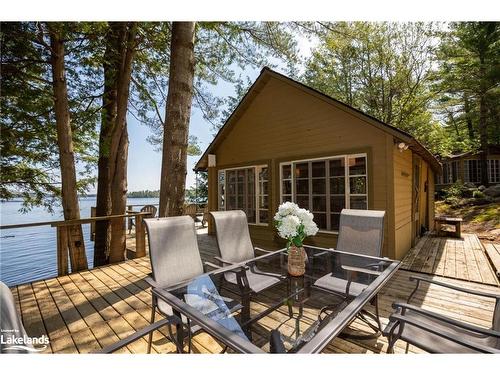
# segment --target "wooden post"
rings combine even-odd
[[[136,251],[135,256],[136,258],[143,257],[146,255],[145,237],[145,233],[143,219],[142,215],[136,215],[135,218],[135,223],[136,229],[135,233],[136,241]]]
[[[90,224],[90,241],[94,241],[95,235],[95,221],[92,221]],[[96,215],[96,207],[91,207],[91,217],[95,217]]]
[[[58,276],[68,275],[68,243],[66,227],[62,227],[58,226],[57,229],[57,254]]]
[[[65,228],[67,231],[69,252],[71,268],[71,272],[74,272],[88,269],[88,264],[84,244],[83,233],[81,229],[81,225],[72,225]]]

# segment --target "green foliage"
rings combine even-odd
[[[303,78],[306,83],[333,97],[413,135],[433,151],[437,151],[441,143],[442,133],[438,124],[433,120],[431,112],[426,108],[435,94],[429,89],[433,72],[432,58],[435,50],[435,24],[416,23],[339,22],[325,25],[316,31],[320,42],[306,63],[307,68]]]
[[[450,24],[448,29],[440,33],[440,46],[435,56],[439,67],[433,90],[440,93],[434,104],[434,110],[441,119],[445,130],[445,138],[448,144],[448,153],[455,152],[478,151],[480,144],[480,134],[481,130],[479,125],[480,103],[482,96],[486,107],[486,130],[488,143],[495,144],[500,144],[500,56],[499,23],[493,22],[456,22]]]
[[[468,190],[467,186],[465,186],[459,179],[458,181],[454,183],[448,187],[444,189],[443,189],[445,200],[445,202],[452,205],[456,205],[459,203],[460,199],[465,197],[465,195]]]
[[[485,199],[486,197],[486,196],[482,191],[478,190],[474,190],[472,196],[474,197],[472,198],[479,199]]]
[[[23,210],[28,210],[34,206],[43,205],[50,211],[60,195],[59,159],[57,143],[48,43],[48,37],[42,23],[28,22],[16,22],[14,23],[2,23],[0,34],[2,49],[1,60],[2,68],[0,105],[2,109],[0,151],[0,199],[7,200],[16,196],[23,198]],[[89,185],[93,183],[92,171],[96,158],[96,133],[95,128],[98,117],[98,106],[95,100],[95,81],[92,69],[86,70],[82,65],[87,56],[85,45],[80,39],[85,24],[68,23],[62,25],[65,34],[67,51],[66,64],[69,101],[74,139],[74,148],[80,180],[78,184],[80,193],[84,194]]]

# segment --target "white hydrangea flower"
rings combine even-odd
[[[305,237],[314,235],[318,232],[318,228],[314,220],[314,215],[306,209],[302,209],[296,204],[292,202],[285,202],[280,205],[277,212],[274,217],[279,236],[288,240],[289,245],[292,241],[296,242],[297,240],[301,243]]]
[[[304,226],[304,231],[307,236],[315,236],[319,229],[316,224],[313,220],[309,220],[305,222],[303,222]]]
[[[298,229],[301,224],[300,220],[297,216],[293,215],[289,215],[281,219],[281,223],[278,229],[280,236],[287,239],[292,238],[298,235]]]

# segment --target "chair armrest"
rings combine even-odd
[[[214,269],[219,269],[222,267],[220,266],[215,264],[207,261],[206,261],[203,263],[204,267],[204,271],[207,272],[209,271],[206,271],[207,267],[210,267]]]
[[[255,252],[256,251],[259,251],[265,253],[272,253],[275,251],[267,250],[257,247],[254,247]]]
[[[410,276],[409,279],[410,281],[425,282],[435,284],[444,287],[471,294],[486,297],[500,299],[500,294],[491,293],[487,292],[473,290],[457,286],[442,282],[434,280],[431,280],[423,277],[417,276]]]
[[[416,327],[435,335],[442,337],[446,339],[454,342],[460,345],[486,353],[500,353],[500,350],[487,346],[479,344],[470,340],[468,340],[463,337],[444,331],[438,327],[432,326],[407,316],[397,313],[393,313],[389,318],[390,322],[397,322],[402,325],[402,329],[404,330],[404,324],[408,324]]]
[[[272,273],[259,270],[255,267],[255,264],[251,263],[253,264],[249,264],[249,267],[252,273],[260,275],[267,276],[271,277],[276,278],[279,280],[283,280],[286,277],[280,274]]]
[[[158,288],[161,286],[153,279],[152,274],[149,274],[148,276],[144,278],[144,281],[148,283],[152,288]]]
[[[229,261],[217,256],[214,256],[214,260],[215,259],[222,263],[223,264],[234,265],[237,263]]]
[[[500,332],[492,329],[488,329],[476,326],[466,323],[449,318],[440,314],[435,313],[431,311],[423,309],[414,305],[409,304],[401,302],[394,302],[391,306],[395,309],[401,309],[401,313],[403,316],[406,309],[411,310],[420,314],[426,316],[454,325],[458,327],[482,334],[495,337],[500,338]]]
[[[168,317],[145,327],[131,335],[111,345],[99,350],[92,352],[94,354],[107,354],[112,353],[124,347],[146,335],[164,326],[177,323],[176,320],[180,320],[176,317]]]
[[[370,269],[360,267],[356,267],[352,266],[342,265],[341,268],[349,272],[358,272],[373,275],[379,276],[382,272]]]

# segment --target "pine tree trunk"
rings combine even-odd
[[[99,150],[97,203],[96,215],[101,216],[124,214],[126,210],[128,142],[126,119],[133,58],[135,54],[136,23],[110,23],[104,60],[104,82],[103,111],[101,123]],[[111,222],[100,221],[96,228],[94,261],[99,260],[99,265],[124,260],[126,242],[125,223],[124,219],[118,219]]]
[[[472,120],[470,112],[470,102],[469,98],[467,94],[465,94],[464,97],[464,110],[466,118],[466,123],[468,132],[469,140],[472,142],[474,142],[475,135],[474,132]]]
[[[75,162],[73,146],[73,142],[68,99],[68,94],[65,70],[65,54],[64,41],[57,25],[47,25],[50,36],[50,49],[52,77],[52,83],[54,99],[54,104],[61,175],[63,216],[65,220],[80,219],[80,212],[78,198]],[[83,239],[82,225],[76,225],[71,228],[71,233],[68,244],[73,251],[77,251],[80,256],[80,261],[72,265],[73,271],[87,268],[87,261],[85,255],[85,247]]]
[[[481,151],[480,155],[481,177],[481,184],[487,187],[489,183],[488,178],[487,164],[488,152],[488,139],[487,116],[487,112],[486,93],[487,89],[486,84],[486,80],[485,65],[484,56],[480,56],[480,65],[479,69],[480,73],[480,85],[479,112],[479,125],[480,145]]]
[[[132,65],[136,50],[136,23],[130,23],[123,28],[122,48],[120,55],[119,75],[116,83],[117,87],[117,113],[115,130],[112,136],[112,149],[113,153],[111,181],[111,190],[112,214],[115,215],[126,213],[127,187],[127,173],[128,147],[129,143],[126,118],[132,70]],[[126,240],[125,220],[116,220],[111,223],[110,263],[125,260]]]
[[[187,153],[190,117],[193,93],[194,69],[194,52],[195,22],[173,22],[171,42],[169,84],[166,108],[166,117],[164,127],[162,163],[159,209],[159,216],[173,216],[182,215],[185,193],[185,185],[187,169]]]
[[[76,175],[73,146],[72,133],[69,109],[67,88],[64,63],[64,43],[59,32],[50,27],[51,55],[51,61],[56,123],[62,186],[62,202],[65,220],[78,219],[80,215],[77,193]]]

